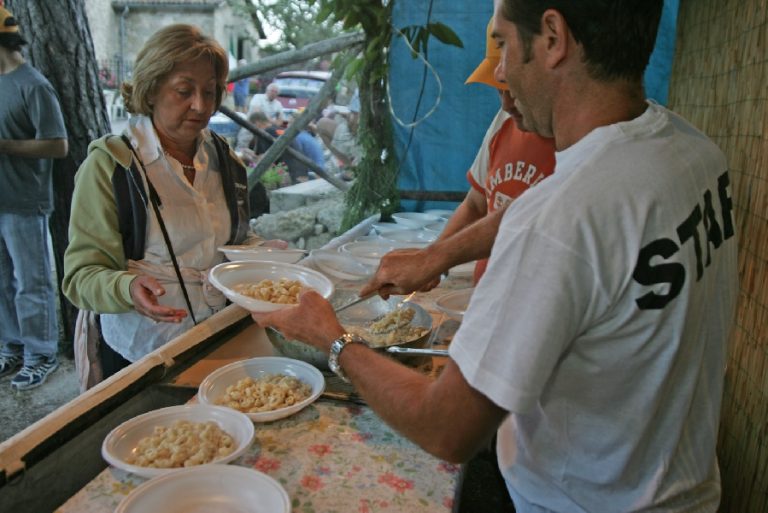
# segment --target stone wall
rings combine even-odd
[[[257,234],[267,239],[280,239],[288,241],[291,246],[303,249],[315,249],[323,246],[334,237],[339,235],[344,209],[344,194],[324,180],[318,179],[270,192],[270,213],[251,221],[251,228]]]

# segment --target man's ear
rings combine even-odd
[[[571,47],[572,40],[569,27],[562,15],[559,11],[552,9],[547,9],[542,15],[542,34],[545,46],[545,64],[550,68],[557,68],[567,56]]]

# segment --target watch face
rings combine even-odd
[[[357,336],[345,333],[340,337],[332,342],[330,349],[328,363],[329,369],[345,381],[349,381],[343,372],[339,364],[338,359],[341,352],[346,345],[350,343],[361,343],[366,345],[364,340]]]

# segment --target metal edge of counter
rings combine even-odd
[[[77,419],[137,382],[159,367],[167,368],[172,366],[175,358],[209,339],[224,329],[234,325],[248,316],[248,312],[236,305],[231,305],[174,339],[155,351],[70,401],[0,444],[0,487],[6,483],[17,474],[27,468],[26,457],[47,440],[63,430]]]

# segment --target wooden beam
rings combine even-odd
[[[365,34],[361,32],[342,36],[307,45],[300,49],[288,51],[262,58],[257,62],[247,64],[230,71],[228,83],[276,69],[283,68],[290,65],[304,62],[313,58],[345,50],[362,44],[365,38]]]
[[[428,201],[456,201],[461,202],[466,196],[466,191],[439,191],[417,190],[402,190],[398,192],[401,199]]]

